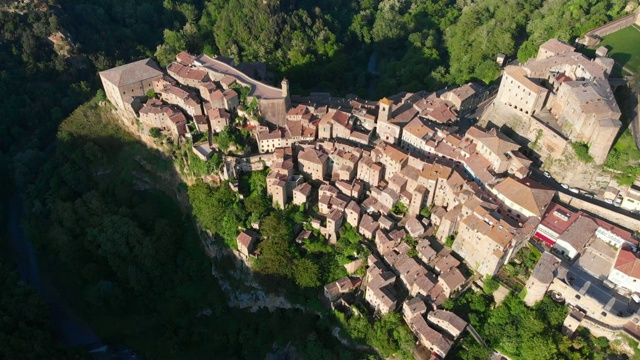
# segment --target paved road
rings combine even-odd
[[[592,198],[586,197],[587,193],[583,192],[576,194],[562,187],[555,179],[544,176],[542,171],[536,168],[531,168],[531,172],[530,177],[546,186],[555,190],[569,195],[587,202],[613,211],[636,219],[640,219],[640,214],[635,214],[629,211],[605,202],[602,200],[594,197]]]
[[[626,317],[631,315],[639,309],[640,305],[621,295],[609,288],[603,285],[602,281],[589,274],[579,267],[567,261],[563,260],[561,266],[568,271],[567,279],[569,279],[568,283],[583,296],[587,295],[597,302],[605,312],[618,316]]]

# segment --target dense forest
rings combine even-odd
[[[176,204],[176,192],[188,196],[198,220],[215,231],[213,235],[231,244],[231,228],[248,226],[256,218],[268,223],[266,235],[273,239],[260,249],[264,255],[255,268],[266,285],[285,290],[301,303],[311,302],[317,286],[343,275],[347,254],[362,252],[356,232],[347,232],[336,248],[307,243],[302,251],[290,247],[290,223],[301,221],[299,208],[274,211],[264,199],[261,178],[245,179],[243,203],[225,189],[197,184],[186,192],[165,155],[149,150],[111,123],[92,99],[100,86],[96,72],[145,57],[155,57],[163,66],[181,49],[233,57],[237,62],[265,62],[274,82],[287,75],[295,94],[326,90],[338,95],[352,92],[371,99],[404,90],[436,89],[473,80],[487,83],[497,78],[496,54],[500,52],[523,61],[534,54],[537,46],[551,36],[569,41],[588,29],[623,14],[624,0],[476,0],[320,0],[269,0],[265,2],[250,0],[48,0],[16,2],[0,0],[0,180],[0,219],[6,222],[8,199],[17,191],[26,202],[29,238],[37,244],[43,268],[54,269],[53,280],[68,292],[68,299],[106,341],[126,344],[151,357],[210,354],[256,359],[273,347],[290,342],[308,358],[350,358],[359,356],[339,346],[331,335],[331,320],[295,310],[251,313],[228,308],[203,253],[192,219]],[[34,314],[44,314],[41,300],[4,268],[8,292],[0,305],[4,320],[11,325],[24,304],[33,304]],[[393,318],[368,332],[353,331],[353,338],[375,344],[389,354],[406,345],[405,332],[392,332]],[[35,317],[39,320],[0,328],[0,339],[6,339],[13,326],[25,326],[24,335],[42,339],[39,347],[59,350],[44,315]],[[201,210],[212,196],[233,210],[204,216]],[[9,347],[11,358],[30,351],[19,344]],[[14,268],[8,259],[5,268]]]
[[[11,269],[8,265],[0,261],[0,287],[2,291],[0,295],[0,347],[0,358],[7,359],[15,359],[24,358],[26,354],[31,358],[66,359],[82,358],[81,354],[73,352],[65,347],[57,338],[55,334],[48,309],[40,296],[30,287],[19,279],[17,272]]]

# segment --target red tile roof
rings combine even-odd
[[[640,279],[640,260],[637,255],[637,254],[633,252],[630,246],[624,245],[620,250],[614,266],[615,269],[631,277],[638,278]]]

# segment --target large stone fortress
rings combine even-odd
[[[608,81],[614,62],[611,58],[599,56],[592,60],[575,51],[573,47],[554,38],[541,45],[536,59],[532,59],[522,66],[506,66],[496,100],[518,111],[523,119],[530,121],[539,121],[533,116],[548,111],[557,122],[550,125],[571,141],[584,142],[589,145],[589,153],[599,165],[603,163],[621,126],[619,119],[621,114]]]

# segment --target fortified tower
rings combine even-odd
[[[289,82],[285,77],[281,82],[281,87],[282,95],[285,99],[286,105],[286,109],[290,109],[290,97]]]

